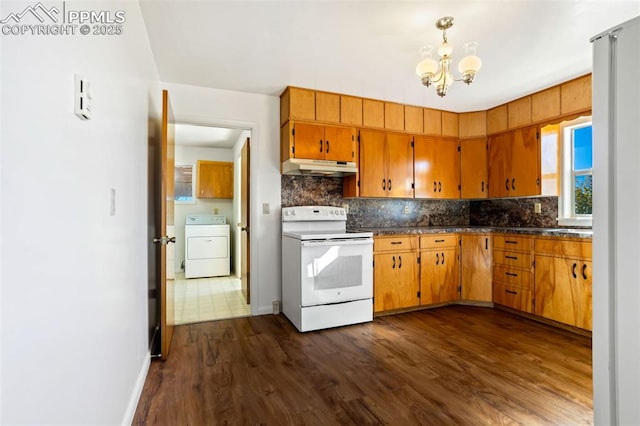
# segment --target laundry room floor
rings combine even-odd
[[[226,277],[199,278],[185,279],[183,275],[177,274],[175,278],[175,325],[185,324],[230,318],[247,316],[251,315],[250,306],[246,302],[241,290],[241,279],[232,276]]]

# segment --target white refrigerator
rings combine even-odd
[[[594,414],[596,424],[640,425],[640,16],[592,38],[593,48],[593,139],[594,143],[593,194],[593,342]]]

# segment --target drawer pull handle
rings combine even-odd
[[[388,190],[391,191],[392,189],[392,182],[390,178],[388,181]]]
[[[439,239],[434,241],[436,242],[434,243],[441,243],[446,241],[443,239]]]
[[[399,245],[403,243],[400,241],[392,241],[391,244],[394,245]]]
[[[518,274],[507,272],[505,272],[505,275],[515,277],[519,276],[518,275]]]
[[[573,262],[572,271],[573,278],[577,278],[576,269],[577,265],[578,264],[574,263]]]
[[[518,244],[518,242],[517,241],[505,240],[505,243],[508,244]]]
[[[515,260],[519,259],[515,256],[505,256],[505,258]]]
[[[485,238],[485,250],[488,250],[488,238]]]
[[[438,182],[434,181],[433,186],[433,192],[437,192],[437,183]]]
[[[585,279],[586,281],[587,277],[586,272],[587,266],[586,264],[583,264],[582,271],[583,279]]]
[[[440,261],[439,260],[439,253],[436,253],[436,263],[434,264],[439,265]]]
[[[392,268],[395,269],[396,265],[396,263],[395,256],[392,256]]]
[[[330,142],[328,139],[326,142],[326,151],[324,151],[328,154],[330,150]]]
[[[386,190],[386,179],[383,179],[382,182],[382,189],[385,190]]]
[[[323,141],[321,140],[320,139],[319,144],[320,152],[323,152]]]
[[[399,264],[398,268],[400,269],[402,266],[402,258],[403,257],[399,256]]]
[[[512,184],[512,189],[515,190],[516,190],[515,183],[515,178],[512,179],[512,183],[511,186]]]
[[[445,255],[446,254],[442,253],[442,262],[443,266],[445,262]]]
[[[515,295],[519,294],[515,291],[509,290],[505,290],[505,292],[509,294]]]
[[[505,187],[508,192],[509,189],[509,179],[506,179],[505,183]]]

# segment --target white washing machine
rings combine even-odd
[[[185,278],[224,276],[230,275],[230,229],[225,216],[206,214],[195,214],[186,216],[185,231]]]

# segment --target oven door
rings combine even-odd
[[[373,298],[373,238],[351,238],[351,239],[329,240],[310,240],[301,242],[301,306],[310,306]]]

